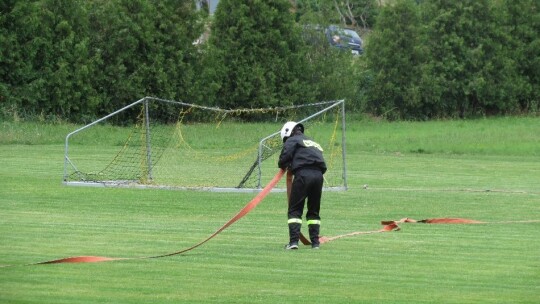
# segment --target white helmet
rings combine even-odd
[[[296,126],[299,126],[301,128],[302,134],[304,131],[304,126],[300,123],[299,123],[292,121],[288,121],[290,122],[286,122],[283,126],[280,133],[281,137],[282,140],[284,141],[289,137],[291,136],[292,132]]]

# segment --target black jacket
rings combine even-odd
[[[321,146],[303,134],[289,137],[285,142],[280,155],[278,163],[278,167],[284,169],[290,168],[293,173],[297,171],[298,169],[307,167],[320,169],[323,174],[326,172],[327,168],[325,161],[322,154],[323,150]]]

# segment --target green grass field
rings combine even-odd
[[[12,265],[0,268],[0,303],[540,303],[540,119],[535,117],[482,119],[469,121],[402,122],[349,121],[347,125],[347,166],[349,191],[343,192],[324,192],[322,209],[322,235],[335,236],[357,231],[373,231],[381,228],[380,221],[413,218],[459,217],[488,222],[484,224],[441,225],[425,224],[401,224],[401,231],[346,237],[324,244],[318,252],[305,247],[293,252],[282,250],[287,238],[285,193],[271,193],[256,209],[203,246],[181,255],[157,259],[142,259],[86,264],[22,265],[72,256],[144,257],[177,251],[193,245],[206,238],[239,211],[255,195],[246,193],[219,193],[187,191],[69,187],[62,185],[64,137],[77,126],[0,122],[0,265]]]

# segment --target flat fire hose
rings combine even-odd
[[[385,232],[398,231],[401,229],[399,224],[406,223],[416,223],[439,224],[480,224],[486,222],[482,222],[474,220],[459,218],[437,218],[420,220],[416,220],[408,218],[403,218],[399,220],[389,220],[381,221],[382,228],[378,230],[353,232],[335,236],[333,237],[320,237],[320,243],[326,243],[338,239],[352,236],[369,234]]]
[[[406,223],[416,223],[439,224],[482,224],[487,222],[482,222],[474,220],[459,218],[436,218],[420,220],[416,220],[408,218],[403,218],[399,220],[391,220],[381,221],[382,228],[378,230],[368,231],[363,231],[353,232],[332,237],[321,237],[320,240],[321,243],[326,243],[338,239],[345,237],[368,234],[396,231],[400,230],[399,224]]]
[[[486,222],[475,220],[463,218],[432,218],[420,220],[416,220],[409,218],[403,218],[399,220],[389,220],[381,221],[382,228],[378,230],[353,232],[345,234],[332,237],[321,237],[319,242],[324,243],[345,237],[353,236],[357,235],[377,233],[383,232],[398,231],[401,229],[399,225],[403,223],[413,223],[436,224],[505,224],[528,223],[536,223],[540,222],[540,220],[507,221],[491,222]]]
[[[120,258],[97,256],[78,256],[28,264],[18,265],[19,266],[40,265],[62,263],[90,263],[121,260],[129,260],[159,258],[178,255],[194,249],[202,245],[210,240],[251,211],[262,201],[285,174],[285,170],[280,170],[258,195],[254,198],[232,218],[215,232],[202,241],[188,248],[178,251],[166,254],[152,256],[128,258]],[[488,224],[531,223],[538,223],[540,220],[507,221],[493,222],[484,222],[475,220],[460,218],[433,218],[420,220],[416,220],[409,218],[403,218],[399,220],[380,221],[384,228],[378,230],[353,232],[332,237],[320,237],[320,243],[325,243],[342,238],[352,236],[376,233],[396,231],[400,230],[399,224],[406,223],[444,224]],[[292,174],[287,174],[287,186],[288,196],[290,193],[290,186],[292,182]],[[311,243],[301,234],[303,244],[308,245]],[[0,265],[0,267],[18,266],[16,265]]]
[[[117,258],[97,256],[83,256],[71,257],[47,261],[28,264],[26,265],[37,265],[63,263],[86,263],[110,261],[121,260],[125,260],[146,259],[166,257],[181,254],[197,248],[210,240],[251,211],[254,208],[262,201],[275,186],[283,176],[285,172],[284,170],[280,170],[267,185],[263,188],[259,194],[255,197],[232,218],[228,221],[214,233],[202,241],[188,248],[178,251],[160,255],[143,257],[127,258]]]

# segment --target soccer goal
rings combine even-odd
[[[345,101],[341,100],[291,106],[264,108],[222,109],[151,97],[145,97],[68,134],[65,140],[65,149],[63,182],[67,185],[125,187],[145,187],[218,191],[260,191],[272,178],[278,170],[277,163],[282,144],[279,131],[284,123],[291,120],[304,123],[306,135],[315,139],[323,148],[328,170],[325,176],[324,190],[346,190],[345,135]],[[286,189],[283,180],[276,190]]]

